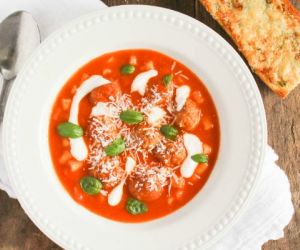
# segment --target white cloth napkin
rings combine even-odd
[[[259,250],[263,244],[269,240],[275,240],[284,236],[283,228],[289,223],[294,212],[294,208],[291,199],[290,185],[287,177],[282,169],[274,162],[278,160],[277,155],[269,145],[267,149],[265,161],[259,181],[254,195],[250,201],[246,211],[240,219],[218,243],[213,246],[212,250]]]
[[[267,149],[265,162],[256,192],[249,203],[247,210],[229,232],[210,249],[215,250],[257,250],[261,248],[262,244],[271,239],[275,240],[283,236],[283,229],[289,222],[294,212],[294,209],[291,200],[290,186],[287,178],[285,174],[274,162],[279,158],[269,146]],[[9,0],[2,4],[0,10],[0,20],[2,20],[11,13],[18,10],[26,10],[32,14],[38,23],[42,34],[42,38],[44,38],[63,24],[71,19],[106,6],[98,0]],[[3,163],[1,152],[2,152],[0,144],[0,188],[6,191],[10,197],[16,198],[14,193],[10,186]]]

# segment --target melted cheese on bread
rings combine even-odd
[[[284,97],[300,83],[300,17],[299,13],[291,4],[288,0],[200,0],[213,17],[217,20],[233,39],[248,61],[253,70],[268,86],[280,96]]]

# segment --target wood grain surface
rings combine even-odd
[[[274,94],[256,77],[257,83],[264,101],[268,124],[268,142],[275,150],[279,155],[279,164],[288,176],[290,181],[294,207],[296,212],[291,222],[284,230],[284,238],[274,241],[270,241],[264,244],[263,250],[300,250],[300,151],[300,115],[299,111],[300,101],[300,87],[291,93],[287,99],[281,100]],[[9,198],[2,190],[0,193],[0,249],[10,250],[15,249],[52,249],[61,249],[44,235],[29,219],[22,209],[17,201]],[[105,0],[104,2],[110,6],[125,4],[144,4],[164,7],[179,11],[197,19],[209,26],[225,38],[228,42],[232,44],[231,40],[218,24],[214,21],[197,0]],[[292,0],[293,4],[300,10],[300,0]]]

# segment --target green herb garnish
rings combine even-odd
[[[277,83],[280,85],[278,86],[285,87],[287,86],[287,82],[285,81],[278,81]]]
[[[83,177],[80,181],[80,185],[83,191],[88,194],[91,195],[97,195],[95,194],[101,193],[100,192],[102,188],[102,183],[97,179],[93,177],[87,176],[85,177]]]
[[[130,214],[135,215],[142,214],[148,212],[148,208],[147,208],[146,204],[138,200],[131,198],[130,198],[127,200],[126,209]]]
[[[121,72],[121,74],[126,75],[128,75],[134,73],[135,69],[135,66],[134,65],[126,64],[128,65],[123,65],[120,70]]]
[[[192,160],[193,160],[198,163],[208,163],[208,155],[201,153],[200,154],[196,154],[192,156],[191,155]]]
[[[57,130],[60,136],[64,137],[73,138],[77,138],[82,137],[84,133],[82,128],[78,125],[70,122],[66,122],[58,125]]]
[[[173,75],[171,74],[167,74],[165,75],[164,75],[163,79],[163,83],[165,87],[168,87],[170,83],[171,83],[173,79]]]
[[[128,124],[137,124],[143,121],[144,119],[143,114],[140,112],[133,110],[126,110],[122,112],[121,111],[119,118],[124,122]]]
[[[166,138],[171,140],[175,140],[178,134],[178,130],[174,127],[171,125],[163,125],[162,127],[161,125],[160,131]]]
[[[114,141],[104,148],[104,150],[107,156],[116,156],[122,153],[125,149],[125,141],[121,138],[119,138],[115,140]]]

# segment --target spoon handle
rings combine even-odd
[[[8,97],[12,84],[13,81],[9,80],[7,80],[3,79],[3,85],[0,97],[0,124],[2,124],[5,110],[5,108]]]

